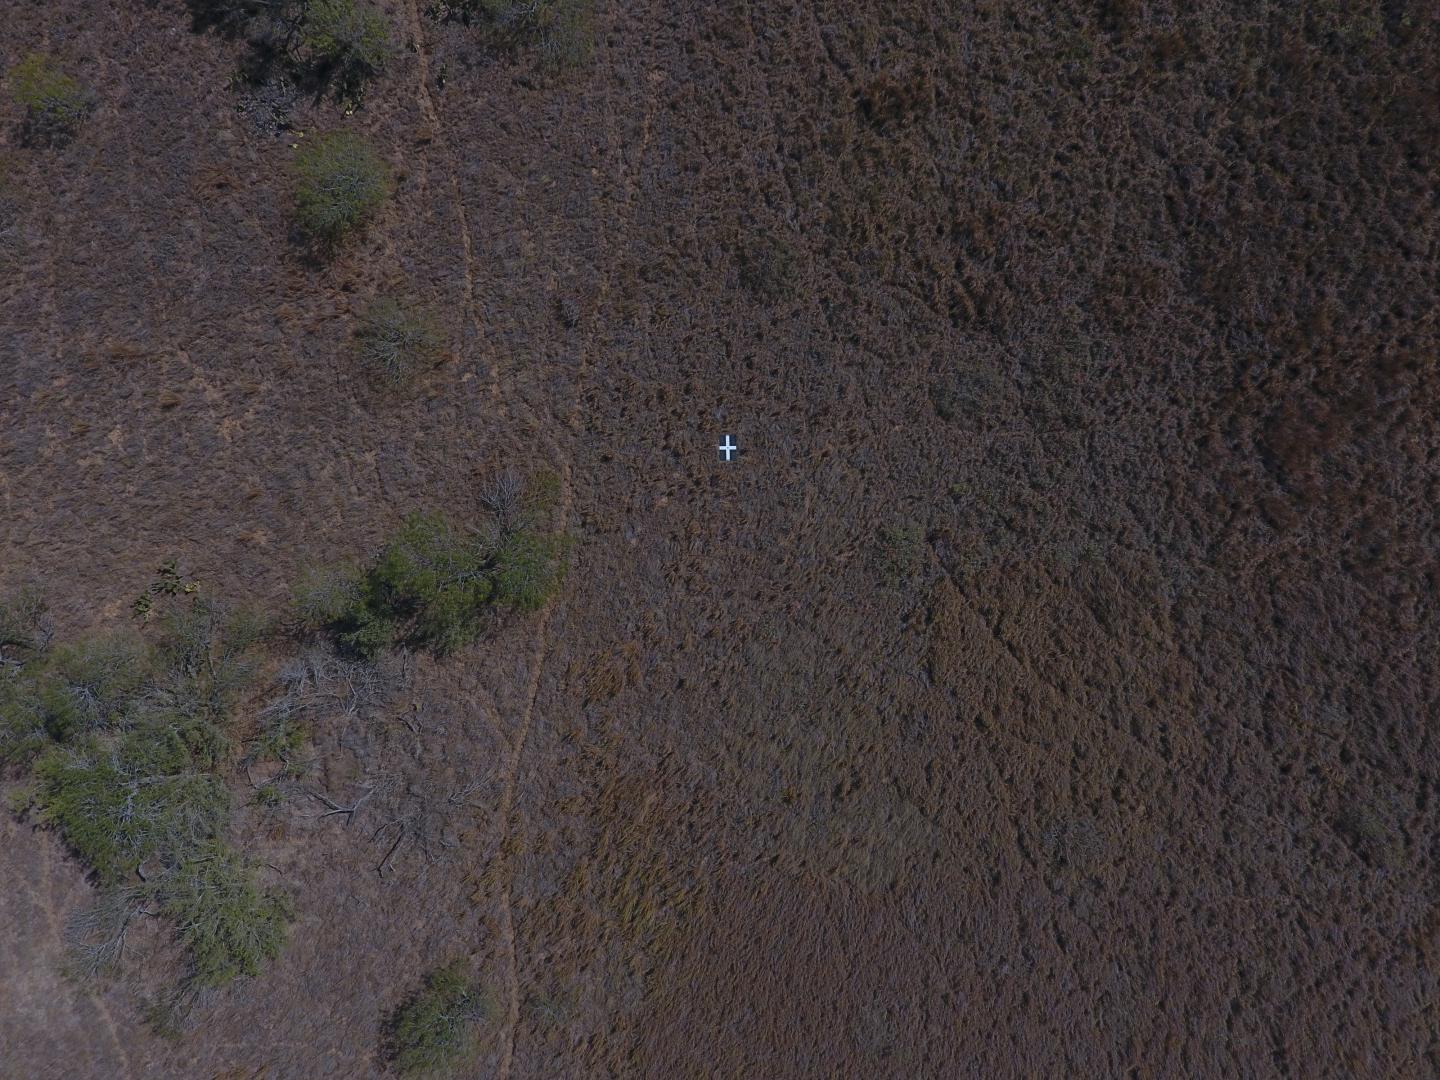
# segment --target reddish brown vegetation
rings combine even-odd
[[[482,49],[465,25],[420,20],[421,3],[387,4],[407,41],[350,121],[398,164],[394,198],[364,237],[321,267],[287,236],[286,145],[240,112],[226,81],[244,45],[190,32],[181,6],[70,1],[11,12],[4,62],[45,47],[96,91],[97,107],[67,147],[6,150],[11,245],[0,265],[0,562],[51,581],[66,629],[121,620],[163,552],[218,591],[280,603],[302,564],[365,555],[417,505],[475,518],[484,480],[502,468],[555,470],[578,546],[566,590],[545,620],[506,624],[470,655],[419,667],[396,706],[316,732],[317,787],[356,813],[322,820],[298,801],[242,824],[296,899],[299,932],[274,968],[173,1046],[145,1032],[133,986],[76,996],[55,979],[60,926],[84,888],[49,836],[0,823],[0,1046],[31,1075],[379,1075],[382,1025],[433,965],[460,956],[505,1005],[480,1033],[474,1076],[1405,1076],[1440,1071],[1427,1004],[1436,987],[1437,553],[1440,265],[1434,167],[1440,147],[1440,27],[1427,4],[1275,4],[1139,2],[600,4],[594,60],[564,77]],[[379,399],[351,378],[351,330],[375,296],[400,289],[439,313],[457,352],[412,397]],[[919,524],[926,546],[907,584],[881,584],[874,538],[900,520]],[[784,239],[783,288],[746,253],[746,235]],[[299,130],[335,127],[335,104],[294,102]],[[729,430],[747,453],[725,468],[711,447]]]

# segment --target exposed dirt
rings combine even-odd
[[[53,835],[5,818],[0,841],[0,1075],[9,1078],[382,1076],[381,1025],[432,965],[460,956],[493,990],[474,1077],[1424,1076],[1440,1072],[1434,1009],[1440,955],[1434,729],[1440,714],[1437,152],[1440,148],[1440,19],[1430,4],[928,3],[602,3],[594,60],[559,79],[480,48],[473,30],[429,20],[417,0],[385,4],[403,50],[354,114],[299,96],[278,132],[228,85],[245,45],[193,29],[182,4],[15,3],[0,31],[0,64],[46,49],[97,91],[97,110],[67,148],[22,147],[15,104],[0,104],[0,577],[43,577],[67,633],[122,622],[160,559],[173,556],[210,591],[279,607],[302,564],[367,554],[409,509],[479,516],[481,484],[503,469],[556,471],[577,555],[561,598],[444,664],[421,657],[387,708],[316,732],[317,785],[340,797],[383,786],[350,823],[302,797],[239,823],[299,910],[287,952],[263,975],[203,1003],[178,1042],[151,1033],[135,979],[79,987],[61,978],[63,925],[90,888]],[[292,142],[340,126],[367,133],[397,168],[397,194],[364,239],[322,264],[293,239],[287,174]],[[387,397],[355,378],[347,342],[367,301],[398,286],[442,312],[450,354],[412,397]],[[899,574],[881,529],[919,523],[925,540]],[[744,452],[727,466],[713,448],[729,432]]]

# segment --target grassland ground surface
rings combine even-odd
[[[43,51],[94,91],[94,107],[67,145],[27,146],[20,109],[0,91],[0,579],[40,578],[66,634],[121,624],[165,557],[213,592],[279,609],[304,565],[370,554],[412,509],[478,519],[486,485],[505,470],[556,475],[574,562],[559,598],[447,660],[413,657],[384,705],[316,729],[312,786],[357,812],[326,817],[313,798],[239,810],[234,827],[297,909],[287,949],[264,974],[205,999],[178,1041],[146,1026],[144,977],[76,986],[62,978],[64,928],[91,888],[52,832],[0,818],[0,1077],[382,1077],[384,1023],[434,966],[459,959],[496,1000],[462,1075],[485,1077],[1420,1076],[1440,1071],[1432,1001],[1440,985],[1435,722],[1440,715],[1440,333],[1433,304],[1440,291],[1440,20],[1428,4],[928,3],[599,1],[591,59],[558,75],[408,1],[382,3],[397,51],[357,108],[235,84],[246,43],[193,28],[186,4],[12,4],[0,33],[0,66]],[[296,144],[335,129],[364,134],[392,167],[394,191],[364,233],[321,261],[295,233],[289,184]],[[400,291],[434,314],[443,354],[404,394],[385,393],[356,371],[352,334],[374,299]],[[164,960],[163,936],[141,927],[133,952]],[[260,98],[284,102],[288,127],[257,120]],[[726,465],[713,448],[728,432],[744,453]]]

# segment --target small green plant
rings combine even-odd
[[[390,1056],[401,1075],[431,1074],[454,1067],[472,1052],[475,1040],[474,1024],[490,1014],[491,1006],[481,987],[465,974],[459,963],[453,963],[430,972],[421,991],[399,1009],[392,1020],[390,1034]]]
[[[364,83],[382,70],[392,54],[388,25],[383,15],[373,7],[359,0],[310,0],[305,9],[302,33],[303,44],[317,63],[338,79],[342,95],[357,96]]]
[[[362,366],[371,377],[388,386],[399,387],[406,385],[422,370],[434,364],[439,354],[441,340],[433,322],[427,314],[388,297],[376,301],[365,314],[356,335],[358,357]]]
[[[911,520],[883,527],[880,531],[879,563],[882,576],[888,585],[899,586],[913,579],[924,566],[926,548],[924,528]]]
[[[177,568],[177,560],[172,558],[162,563],[157,569],[155,578],[143,593],[132,603],[132,614],[142,621],[148,620],[153,610],[156,599],[161,597],[192,594],[198,591],[199,586],[196,581],[183,579]]]
[[[94,105],[90,92],[72,77],[60,69],[51,58],[39,53],[32,53],[13,67],[9,74],[14,99],[26,112],[24,133],[27,140],[40,144],[62,144],[72,139]]]
[[[342,132],[319,137],[301,148],[295,159],[297,215],[300,225],[311,237],[326,243],[335,243],[352,233],[370,219],[387,198],[390,190],[389,169],[374,149],[360,136]]]

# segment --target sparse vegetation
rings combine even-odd
[[[513,46],[526,45],[535,47],[547,62],[558,67],[575,66],[587,60],[593,52],[595,39],[595,0],[437,0],[428,10],[437,18],[450,18],[487,27],[501,44]]]
[[[374,149],[362,138],[354,134],[341,132],[319,137],[301,148],[295,160],[297,214],[300,225],[310,236],[325,243],[336,243],[362,226],[384,202],[390,191],[389,169]]]
[[[440,347],[440,334],[428,314],[405,304],[394,298],[387,297],[376,301],[366,313],[356,336],[358,355],[362,366],[371,377],[388,386],[399,387],[406,385],[422,370],[436,362]]]
[[[281,896],[257,888],[251,866],[224,843],[231,798],[218,770],[232,756],[231,714],[256,670],[253,655],[262,629],[256,619],[196,596],[158,621],[159,637],[152,643],[133,631],[94,637],[52,649],[27,638],[27,658],[13,665],[3,684],[0,761],[28,764],[30,783],[18,801],[18,809],[55,828],[92,874],[101,891],[94,907],[76,920],[70,941],[81,972],[97,971],[118,961],[130,921],[138,911],[169,917],[189,960],[188,984],[211,987],[257,971],[262,960],[279,952],[288,911]],[[13,625],[27,626],[44,607],[29,593],[0,608]]]
[[[27,141],[39,144],[62,144],[72,139],[94,105],[90,92],[75,79],[59,68],[51,58],[39,53],[32,53],[13,67],[9,73],[13,98],[26,112],[24,134]]]
[[[484,532],[462,529],[438,513],[410,514],[371,565],[359,573],[312,571],[296,590],[293,604],[303,625],[330,632],[341,650],[366,659],[399,642],[445,654],[475,640],[499,610],[533,611],[543,606],[563,581],[568,540],[541,528],[544,497],[516,493],[493,499],[496,527]]]
[[[398,1071],[403,1075],[433,1074],[457,1066],[473,1047],[475,1022],[488,1016],[490,1005],[481,987],[465,974],[459,962],[434,969],[426,978],[424,988],[398,1010],[392,1022],[390,1054]]]
[[[926,550],[925,533],[922,526],[912,521],[902,521],[883,527],[880,531],[880,543],[878,559],[882,575],[887,584],[896,586],[904,584],[914,578],[924,566]]]

